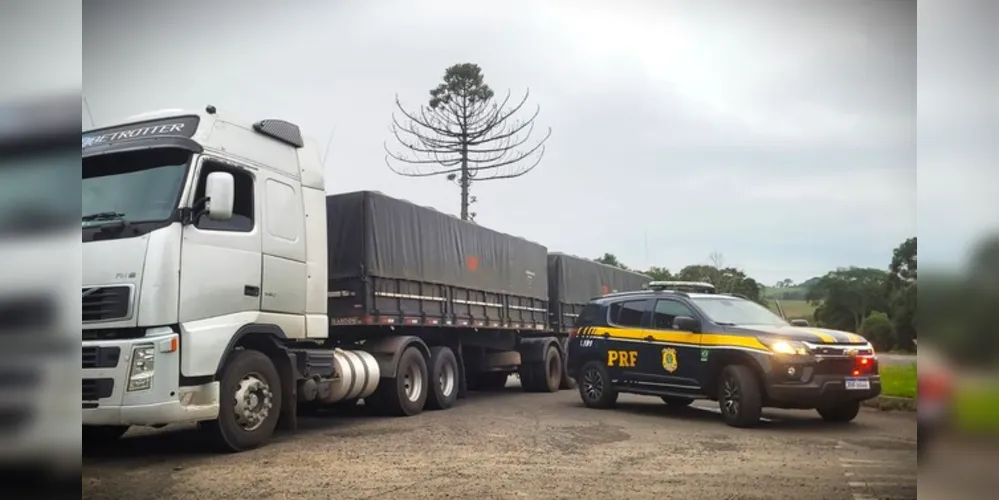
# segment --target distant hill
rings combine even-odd
[[[776,287],[770,286],[765,288],[763,295],[765,299],[775,299],[783,301],[805,301],[809,290],[819,281],[820,277],[815,277],[801,283],[790,286],[780,287]]]

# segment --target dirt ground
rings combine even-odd
[[[669,408],[656,398],[622,396],[618,409],[603,411],[584,408],[575,390],[551,394],[522,394],[513,377],[506,392],[488,394],[474,393],[450,410],[405,418],[379,418],[366,415],[362,406],[347,414],[303,418],[298,434],[281,436],[262,449],[230,456],[206,453],[191,429],[134,430],[113,447],[84,453],[83,497],[94,499],[381,499],[503,499],[560,498],[829,499],[916,498],[916,428],[914,414],[865,410],[851,425],[825,424],[813,411],[769,411],[760,428],[745,430],[729,428],[721,422],[716,405],[703,401],[684,409]]]

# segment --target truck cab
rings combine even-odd
[[[220,411],[236,411],[240,419],[272,427],[280,405],[273,385],[281,382],[260,372],[235,382],[240,402],[224,401],[223,366],[241,341],[257,337],[285,341],[326,338],[326,241],[308,235],[325,233],[324,175],[315,146],[306,143],[295,125],[276,120],[263,120],[248,127],[220,118],[211,106],[201,113],[170,110],[137,116],[120,125],[84,132],[82,141],[83,339],[83,419],[85,440],[117,438],[130,426],[217,421]],[[244,422],[241,429],[220,430],[223,440],[238,449],[249,445],[238,443],[254,424]],[[276,370],[289,364],[287,354],[271,353]]]

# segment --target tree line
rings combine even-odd
[[[804,300],[816,308],[810,317],[806,317],[814,326],[858,333],[868,338],[880,350],[914,350],[916,335],[916,315],[917,239],[913,237],[905,240],[895,248],[885,268],[850,267],[837,269],[797,284],[786,278],[769,288],[736,267],[726,266],[720,254],[711,254],[708,263],[689,265],[673,272],[664,267],[654,266],[646,270],[636,270],[656,280],[698,281],[711,283],[719,293],[738,294],[765,306],[773,307],[773,301],[792,300]],[[630,269],[613,254],[606,253],[594,261],[626,269]]]

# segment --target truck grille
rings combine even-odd
[[[131,293],[131,288],[127,286],[111,286],[107,287],[92,287],[83,289],[82,308],[82,321],[97,321],[119,319],[128,317]]]
[[[86,369],[91,368],[113,368],[117,366],[120,354],[120,347],[83,347],[82,368]]]
[[[105,378],[101,379],[82,379],[82,397],[83,401],[88,401],[95,402],[100,399],[106,398],[112,396],[114,385],[114,379],[110,378]]]

